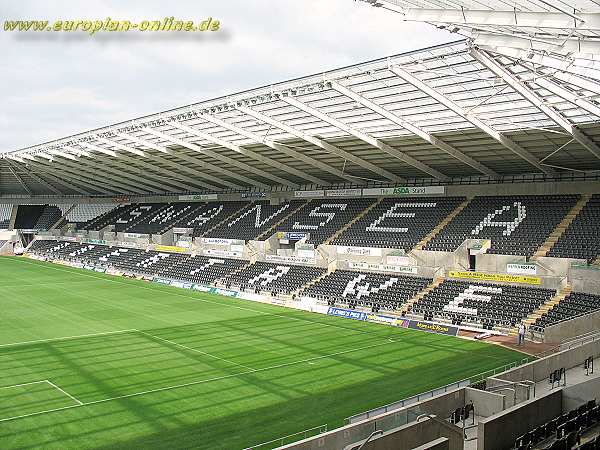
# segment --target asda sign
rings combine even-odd
[[[368,196],[372,195],[383,196],[407,196],[430,195],[443,195],[445,192],[445,186],[425,186],[421,187],[406,187],[384,188],[369,188],[363,189],[363,195]]]

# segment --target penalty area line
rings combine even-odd
[[[25,345],[58,341],[70,340],[82,338],[102,336],[127,333],[132,333],[138,331],[135,329],[128,329],[124,330],[118,330],[109,332],[105,332],[88,334],[69,336],[28,341],[3,344],[0,344],[0,348],[15,346]]]
[[[155,393],[167,391],[228,379],[276,369],[319,360],[367,349],[388,345],[392,343],[396,343],[396,341],[391,341],[387,340],[384,342],[340,351],[332,353],[290,362],[246,371],[212,378],[194,381],[177,385],[169,386],[128,394],[97,400],[87,402],[83,402],[73,405],[57,408],[6,418],[0,418],[0,423],[49,413],[98,404]],[[48,380],[44,380],[41,382],[48,382]],[[79,401],[73,398],[77,403]]]

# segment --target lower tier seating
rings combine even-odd
[[[513,327],[524,319],[542,304],[556,294],[554,290],[520,286],[483,283],[475,283],[471,281],[446,280],[427,294],[418,302],[412,306],[412,312],[423,315],[426,321],[436,318],[451,320],[453,324],[460,325],[463,321],[481,324],[483,328],[490,329],[494,326]]]
[[[183,281],[187,281],[202,284],[211,284],[246,265],[248,262],[244,260],[240,260],[208,257],[204,256],[194,256],[184,255],[187,257],[181,259],[175,264],[160,273],[162,277]]]
[[[242,290],[251,289],[258,293],[262,291],[267,291],[276,294],[289,294],[306,284],[312,280],[317,278],[325,273],[326,269],[313,267],[263,262],[256,262],[243,270],[229,276],[223,281],[227,287],[235,287]]]
[[[566,297],[546,313],[536,320],[530,328],[537,331],[542,331],[546,327],[561,321],[569,319],[592,312],[600,310],[600,295],[596,295],[579,292],[572,292]]]
[[[343,270],[336,270],[302,292],[298,295],[311,297],[326,301],[332,306],[340,304],[344,304],[351,308],[360,307],[370,308],[374,312],[381,310],[397,310],[417,293],[423,289],[434,280],[427,278],[403,275],[362,272]]]

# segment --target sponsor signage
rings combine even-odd
[[[106,240],[94,239],[85,239],[85,241],[83,242],[90,244],[106,245],[108,244]]]
[[[398,319],[395,317],[387,316],[376,314],[368,314],[367,316],[367,320],[371,322],[379,323],[384,324],[395,326],[399,326],[398,322],[402,323],[403,319]]]
[[[294,256],[267,255],[266,254],[265,259],[268,262],[282,263],[289,264],[315,264],[315,258]]]
[[[309,190],[307,191],[295,191],[294,193],[294,197],[297,198],[321,198],[325,196],[325,192],[322,190]]]
[[[196,290],[202,292],[210,292],[212,288],[209,286],[194,284],[192,288],[194,290]]]
[[[137,247],[136,243],[132,242],[128,242],[122,241],[124,242],[116,241],[115,240],[114,244],[119,247],[131,248],[135,248]]]
[[[361,247],[345,246],[337,246],[337,250],[338,254],[354,255],[359,256],[382,256],[382,249],[380,248]]]
[[[231,251],[212,249],[205,249],[202,251],[204,256],[205,255],[216,256],[224,257],[228,257],[241,258],[243,254],[242,252],[235,251]]]
[[[265,192],[246,192],[241,194],[241,198],[264,198],[267,196]]]
[[[510,263],[512,264],[507,264],[506,269],[507,273],[511,274],[532,275],[537,275],[537,267],[535,264],[521,263]]]
[[[474,279],[476,280],[491,281],[504,282],[521,283],[535,285],[541,285],[541,278],[537,277],[506,274],[494,274],[478,272],[462,271],[450,271],[448,275],[452,278]]]
[[[145,238],[149,236],[147,234],[133,233],[125,233],[122,235],[126,238],[131,238],[135,239],[140,238]]]
[[[400,266],[385,264],[373,264],[361,262],[349,262],[349,267],[355,269],[380,271],[385,272],[402,273],[417,274],[418,270],[416,266]]]
[[[212,288],[209,292],[220,295],[231,297],[237,297],[239,293],[236,291],[218,288]]]
[[[445,193],[445,186],[426,186],[422,187],[406,187],[384,188],[367,188],[363,189],[363,195],[390,196],[407,196],[430,195],[439,195]]]
[[[363,312],[345,309],[334,307],[329,307],[327,314],[329,315],[363,321],[367,319],[367,314]]]
[[[171,285],[171,280],[166,279],[157,277],[155,277],[154,276],[153,281],[160,284],[168,285]]]
[[[95,267],[94,271],[96,272],[103,273],[107,270],[106,269],[101,267]]]
[[[440,324],[421,321],[413,320],[409,320],[407,325],[405,328],[413,329],[432,333],[449,335],[453,336],[457,336],[459,331],[458,327]]]
[[[245,245],[245,241],[241,240],[234,239],[220,238],[202,238],[202,243],[208,245],[226,246],[229,245]]]
[[[336,189],[334,190],[326,190],[325,192],[325,196],[328,197],[352,197],[361,196],[362,194],[362,189]]]
[[[179,253],[185,252],[186,250],[185,248],[174,246],[160,245],[156,245],[155,248],[156,251],[172,252]]]
[[[393,255],[388,255],[387,258],[387,263],[391,265],[404,266],[408,266],[412,265],[412,263],[411,258],[407,256]]]
[[[173,229],[173,233],[176,234],[184,234],[193,233],[194,229],[192,228],[188,228],[176,227],[174,228]]]
[[[77,241],[77,237],[73,236],[66,236],[59,239],[62,241],[72,242],[76,242]]]
[[[174,287],[186,289],[192,289],[193,284],[188,282],[174,281],[172,281],[170,285]]]
[[[180,201],[198,201],[213,200],[217,200],[217,194],[194,194],[190,195],[180,195],[179,198]]]
[[[88,265],[84,265],[83,269],[84,267],[84,269],[93,271],[95,268],[94,266]]]
[[[298,241],[309,237],[309,233],[301,232],[276,232],[276,237],[281,240]]]

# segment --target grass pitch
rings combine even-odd
[[[238,449],[326,423],[331,428],[342,424],[345,417],[521,359],[523,355],[497,346],[433,334],[325,316],[126,279],[24,259],[0,257],[0,446],[4,449],[37,447],[62,449],[107,448],[187,448]]]

